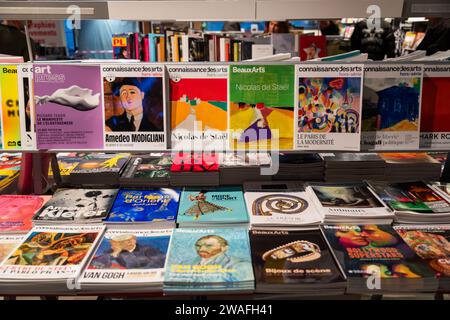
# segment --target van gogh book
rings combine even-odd
[[[136,63],[131,65],[119,64],[102,65],[103,92],[105,113],[105,148],[111,150],[162,150],[167,148],[165,95],[166,91],[164,65]]]
[[[52,226],[36,226],[25,236],[21,242],[3,261],[0,266],[0,282],[2,286],[2,293],[11,294],[56,294],[60,292],[68,292],[76,287],[75,280],[80,274],[105,231],[105,227],[100,225],[80,226]]]
[[[147,292],[162,291],[163,277],[165,268],[166,256],[172,232],[171,229],[152,230],[146,229],[137,229],[133,230],[125,229],[119,229],[117,230],[108,230],[104,236],[83,273],[81,277],[81,290],[100,292],[104,291],[111,292],[137,292],[142,291]]]
[[[402,64],[370,63],[365,66],[363,100],[361,149],[366,150],[411,150],[419,148],[421,99],[423,71],[423,64]]]
[[[58,189],[53,196],[33,218],[33,223],[37,224],[56,223],[99,223],[106,217],[111,206],[117,194],[117,189]]]
[[[129,227],[141,227],[145,225],[154,228],[174,228],[178,209],[180,194],[180,189],[161,188],[150,190],[140,190],[120,189],[105,221],[110,226],[122,227],[126,225]]]
[[[450,101],[450,66],[446,63],[436,63],[432,64],[424,64],[424,71],[421,115],[420,122],[420,147],[427,149],[448,149],[450,146],[450,124],[448,120],[450,115],[450,110],[448,107],[448,101]]]
[[[179,150],[222,150],[226,149],[228,140],[228,66],[222,65],[167,65],[170,78],[171,132],[172,149]]]
[[[226,292],[245,292],[252,291],[254,287],[254,282],[249,241],[247,228],[242,227],[234,228],[217,228],[175,229],[169,249],[169,253],[164,280],[164,292],[178,294],[197,292],[213,293]]]
[[[249,221],[245,204],[243,192],[241,187],[206,187],[202,188],[184,188],[181,195],[180,205],[178,213],[177,222],[180,227],[209,226],[223,226],[247,223]]]
[[[296,65],[296,117],[296,147],[300,150],[339,150],[358,151],[360,147],[362,96],[363,64],[345,64],[340,66],[327,64]]]
[[[294,149],[294,138],[295,72],[293,65],[231,65],[230,70],[230,121],[230,141],[232,149],[289,150]]]
[[[319,230],[303,231],[259,230],[250,230],[250,240],[252,252],[252,259],[255,272],[256,292],[275,293],[291,293],[315,295],[318,290],[322,290],[325,295],[338,294],[343,294],[345,286],[345,280],[336,264],[332,255]]]
[[[21,138],[21,129],[19,113],[19,101],[18,78],[18,73],[19,65],[2,65],[0,69],[0,90],[1,112],[1,126],[3,133],[2,137],[3,139],[3,149],[8,150],[18,150],[22,149]]]
[[[22,150],[36,150],[35,114],[35,111],[33,98],[33,87],[32,83],[33,69],[31,63],[26,63],[18,65],[18,90],[19,112],[20,119],[21,139]]]
[[[102,86],[100,65],[52,64],[40,64],[33,64],[33,76],[34,104],[36,116],[37,149],[95,149],[99,150],[104,148],[103,137],[103,102],[101,98]]]
[[[364,183],[309,183],[308,190],[311,195],[313,200],[324,216],[324,221],[330,223],[391,223],[394,218],[393,213],[382,203],[368,186]]]
[[[406,292],[434,292],[438,285],[433,272],[422,259],[414,253],[390,225],[371,225],[321,225],[321,230],[336,260],[347,279],[347,292],[372,294]]]

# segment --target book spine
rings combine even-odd
[[[149,45],[149,61],[153,62],[157,61],[156,56],[156,42],[157,38],[153,35],[149,35],[148,37]]]
[[[165,37],[160,37],[159,40],[159,44],[158,42],[159,48],[159,54],[158,61],[162,62],[166,62],[166,41]]]
[[[145,62],[149,62],[150,60],[149,43],[149,38],[150,37],[146,36],[142,38],[142,60]]]

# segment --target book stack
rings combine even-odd
[[[57,153],[57,160],[61,181],[58,187],[70,187],[74,185],[71,179],[71,174],[73,170],[80,162],[88,157],[85,153]],[[49,183],[53,184],[55,181],[52,168],[50,165],[48,175],[49,179]]]
[[[395,230],[389,225],[321,225],[321,230],[327,243],[347,280],[347,293],[366,294],[410,293],[425,292],[434,292],[438,286],[435,274],[429,267],[426,262],[416,255],[405,243]]]
[[[382,203],[368,186],[364,183],[310,183],[308,189],[318,209],[324,216],[324,223],[359,223],[388,224],[392,223],[394,216],[392,212]]]
[[[249,182],[244,184],[245,196],[245,200],[250,217],[251,229],[258,229],[297,230],[316,229],[322,221],[322,217],[311,199],[310,195],[306,192],[303,184],[291,181],[273,181],[271,182]]]
[[[434,270],[439,281],[439,289],[445,292],[448,292],[450,288],[450,266],[449,262],[450,256],[450,225],[444,225],[440,226],[436,225],[399,225],[393,227],[418,256],[426,261],[430,267]]]
[[[330,295],[343,294],[345,287],[345,280],[336,264],[330,251],[318,230],[304,231],[258,230],[250,230],[250,238],[253,264],[255,273],[256,286],[255,293],[270,293],[293,294],[300,296]]]
[[[313,181],[322,181],[324,172],[324,162],[320,155],[316,153],[306,154],[296,154],[280,153],[279,158],[279,169],[277,173],[273,176],[273,180],[290,180]]]
[[[7,295],[28,294],[42,295],[51,294],[75,294],[78,286],[76,282],[94,249],[95,249],[105,230],[103,225],[75,226],[62,225],[58,226],[34,226],[13,251],[4,258],[0,265],[0,282],[2,293]]]
[[[158,188],[160,189],[140,190],[120,189],[110,210],[107,218],[104,222],[107,224],[108,228],[170,228],[174,228],[177,215],[180,194],[180,190],[167,188]]]
[[[364,180],[384,180],[386,164],[384,160],[375,153],[333,153],[329,154],[321,154],[325,161],[325,167],[324,180],[331,182],[360,182]]]
[[[440,179],[441,171],[441,163],[425,153],[379,153],[380,157],[385,160],[386,164],[385,179],[388,181],[411,181],[411,179],[417,180],[436,181]]]
[[[441,224],[450,223],[450,202],[427,184],[421,181],[414,182],[369,182],[370,186],[374,189],[377,194],[395,213],[395,221],[398,223],[424,224],[422,223],[435,224]]]
[[[169,249],[169,255],[164,280],[164,293],[169,294],[201,294],[240,293],[251,292],[254,288],[254,277],[252,267],[250,247],[247,228],[243,227],[235,227],[237,228],[175,229],[173,235]]]
[[[101,223],[107,217],[109,210],[113,203],[117,193],[117,189],[58,189],[50,200],[46,202],[44,206],[35,214],[32,220],[34,225],[47,224],[73,224],[96,223]]]
[[[272,177],[268,175],[261,175],[261,167],[269,166],[271,162],[270,154],[264,153],[233,153],[221,153],[219,159],[219,164],[220,168],[219,172],[220,176],[220,185],[238,185],[242,184],[246,181],[268,180]]]
[[[173,186],[218,186],[220,183],[218,154],[212,153],[195,153],[197,152],[189,153],[181,152],[174,155],[173,159],[172,159],[170,184]]]
[[[119,181],[121,186],[129,188],[146,187],[154,186],[159,187],[169,186],[171,159],[170,155],[164,155],[160,157],[142,156],[132,157],[127,166],[120,177]]]
[[[101,293],[104,292],[126,293],[147,292],[161,292],[163,285],[163,277],[167,252],[170,241],[172,230],[168,229],[153,230],[149,229],[119,229],[115,230],[108,230],[96,250],[81,277],[81,292]]]
[[[245,204],[243,192],[241,187],[233,187],[215,187],[193,188],[184,188],[182,192],[181,197],[177,220],[179,227],[210,227],[219,226],[228,227],[246,224],[249,220]]]
[[[120,176],[130,158],[129,154],[120,153],[116,154],[93,154],[78,163],[78,165],[74,168],[70,174],[70,180],[75,185],[98,187],[105,186],[118,186]]]

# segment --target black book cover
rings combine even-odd
[[[71,173],[72,176],[99,175],[109,174],[115,175],[119,175],[125,167],[126,164],[131,157],[127,154],[107,154],[103,155],[100,155],[83,160],[75,167]]]

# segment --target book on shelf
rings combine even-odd
[[[120,177],[119,181],[121,187],[136,187],[143,188],[151,186],[160,187],[168,186],[170,178],[170,169],[172,162],[170,155],[165,155],[161,157],[154,157],[146,155],[142,156],[136,156],[131,158]]]

